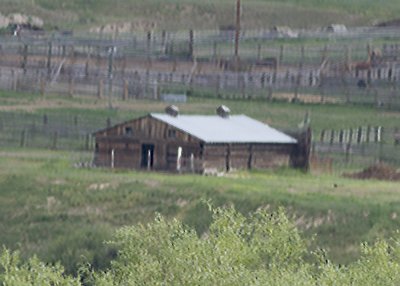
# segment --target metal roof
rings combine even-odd
[[[207,143],[269,143],[292,144],[297,143],[297,140],[259,121],[253,119],[244,115],[232,115],[226,118],[215,115],[179,115],[174,117],[167,114],[151,113],[150,116],[164,122],[197,138]]]

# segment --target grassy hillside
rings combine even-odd
[[[212,29],[233,23],[235,0],[202,1],[188,0],[118,0],[114,1],[98,0],[21,0],[15,1],[3,0],[1,10],[3,14],[14,12],[23,12],[43,17],[49,26],[57,26],[61,28],[75,28],[84,29],[89,27],[108,23],[123,22],[134,22],[139,30],[145,25],[150,25],[154,24],[156,29],[185,29],[189,28],[204,29]],[[384,21],[398,16],[400,8],[395,0],[374,1],[370,0],[357,0],[353,1],[339,0],[332,1],[308,0],[303,1],[289,0],[280,1],[274,0],[245,0],[243,4],[243,27],[248,28],[266,28],[275,25],[286,25],[294,27],[313,27],[325,25],[332,23],[343,23],[347,25],[370,25],[378,21]]]
[[[217,206],[233,204],[243,214],[261,207],[274,209],[284,205],[290,218],[294,220],[310,241],[310,248],[322,247],[328,250],[328,256],[336,262],[345,263],[357,258],[360,242],[388,236],[400,227],[400,196],[398,192],[398,183],[350,180],[334,175],[315,176],[285,169],[265,172],[240,172],[221,177],[208,177],[193,175],[174,175],[127,171],[114,171],[99,169],[79,169],[74,167],[74,162],[91,158],[89,154],[54,151],[4,149],[0,152],[0,244],[21,250],[24,255],[38,254],[45,261],[62,261],[69,271],[74,271],[78,262],[90,261],[96,267],[103,268],[114,255],[114,250],[102,246],[116,228],[140,222],[149,222],[157,211],[169,218],[176,217],[194,228],[201,234],[206,230],[211,218],[203,201],[210,200]],[[310,239],[316,233],[315,241]]]
[[[115,254],[114,250],[101,246],[119,226],[151,221],[157,211],[169,218],[178,217],[202,234],[211,220],[203,200],[211,200],[217,205],[234,204],[243,214],[261,207],[275,209],[279,206],[286,207],[289,215],[310,240],[317,233],[316,239],[311,243],[311,247],[324,247],[335,262],[345,263],[357,257],[359,242],[372,240],[381,236],[388,236],[400,227],[400,196],[398,192],[398,183],[371,181],[358,181],[340,177],[343,169],[336,169],[333,174],[316,176],[286,169],[262,172],[239,172],[223,177],[183,176],[132,171],[74,168],[76,162],[91,161],[92,153],[49,151],[30,149],[28,143],[26,148],[3,147],[0,152],[0,243],[12,248],[19,248],[26,257],[36,253],[45,261],[62,261],[69,271],[76,271],[77,262],[90,261],[97,267],[103,268]],[[48,115],[49,126],[55,120],[64,126],[73,123],[73,118],[77,116],[79,124],[93,124],[93,129],[104,127],[107,117],[111,117],[114,123],[150,112],[161,112],[166,103],[143,101],[114,102],[114,109],[107,110],[107,100],[75,96],[74,98],[59,97],[48,95],[45,99],[34,94],[0,93],[0,124],[3,136],[26,123],[40,125],[44,114]],[[259,101],[227,100],[190,97],[188,103],[179,105],[183,113],[213,113],[218,104],[227,104],[234,113],[244,113],[277,127],[294,128],[303,118],[306,111],[310,111],[313,127],[318,131],[325,128],[337,128],[369,124],[374,125],[380,124],[387,128],[396,127],[400,114],[371,108],[334,105],[314,105]],[[21,132],[17,129],[16,136],[18,146]]]
[[[354,128],[367,125],[376,126],[380,125],[386,128],[396,128],[400,119],[400,114],[390,110],[378,109],[371,106],[358,106],[334,104],[293,104],[282,101],[248,100],[238,99],[220,99],[205,97],[200,92],[188,97],[188,102],[178,104],[181,113],[192,114],[214,114],[216,107],[222,104],[227,105],[231,110],[233,114],[245,114],[267,123],[276,128],[293,129],[304,119],[305,114],[309,112],[313,130],[317,133],[324,129]],[[113,100],[113,109],[108,109],[108,99],[98,99],[94,97],[80,96],[69,97],[48,95],[44,98],[37,94],[28,94],[9,92],[0,92],[0,114],[7,115],[14,114],[19,123],[24,123],[24,114],[29,114],[40,122],[44,114],[50,117],[58,117],[62,120],[71,120],[75,115],[83,121],[96,122],[93,128],[104,128],[108,116],[112,119],[113,124],[152,112],[163,112],[168,103],[158,101],[132,100],[125,101],[119,100]]]

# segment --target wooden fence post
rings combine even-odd
[[[301,84],[303,68],[304,60],[304,45],[302,45],[301,48],[301,56],[298,68],[298,72],[297,74],[295,86],[294,97],[292,100],[292,102],[297,102],[298,100],[298,92]]]
[[[370,142],[371,128],[371,126],[369,125],[367,126],[366,135],[366,141],[364,142],[368,143]]]
[[[51,68],[52,52],[52,43],[50,40],[48,43],[48,47],[47,64],[47,73],[49,80],[51,77]]]
[[[214,61],[217,62],[217,43],[215,40],[213,43],[213,56],[212,56]]]
[[[284,53],[285,47],[286,46],[282,45],[281,44],[279,54],[279,58],[278,65],[281,66],[283,62],[284,57]]]
[[[12,69],[11,72],[11,90],[15,92],[17,91],[17,77],[14,69]]]
[[[98,84],[97,95],[97,96],[100,100],[103,96],[104,83],[102,79],[100,79]]]
[[[221,96],[221,89],[220,91],[221,83],[221,77],[219,73],[216,77],[216,87],[215,85],[216,90],[216,94],[218,98]]]
[[[124,101],[128,99],[129,95],[128,81],[125,79],[124,80],[123,96],[123,99]]]
[[[261,75],[260,80],[260,85],[262,89],[265,87],[266,75],[264,71]]]
[[[90,149],[90,140],[91,136],[90,134],[86,134],[85,139],[85,150],[89,151]]]
[[[321,130],[320,137],[320,141],[322,144],[325,140],[325,130],[323,130],[325,129]]]
[[[23,70],[24,76],[26,73],[27,69],[28,53],[28,45],[26,44],[24,44],[23,51],[23,57],[21,67]]]
[[[347,164],[350,160],[350,155],[351,147],[352,143],[353,131],[351,128],[349,131],[349,137],[348,141],[346,145],[346,162]]]
[[[56,130],[53,134],[53,136],[52,147],[50,147],[54,150],[58,149],[57,148],[58,140],[58,133]]]
[[[69,80],[68,91],[68,95],[71,97],[75,96],[74,95],[74,78],[72,77],[71,76]]]
[[[152,33],[153,32],[149,31],[147,33],[147,47],[146,49],[147,57],[148,64],[150,67],[151,63],[151,50],[152,46],[151,48]]]
[[[335,137],[335,132],[332,128],[330,135],[330,145],[333,145]]]
[[[192,29],[190,29],[189,32],[189,39],[188,48],[189,58],[192,59],[194,58],[194,33]]]
[[[163,29],[161,33],[161,45],[163,50],[165,50],[166,40],[166,30]]]
[[[339,132],[339,143],[342,144],[344,143],[344,130],[341,129]]]
[[[20,146],[21,148],[25,147],[26,141],[26,130],[24,129],[21,133]]]

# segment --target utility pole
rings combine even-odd
[[[235,42],[234,53],[235,59],[238,65],[239,59],[239,54],[238,56],[239,48],[240,29],[241,7],[241,1],[239,0],[237,0],[236,11],[236,18],[235,37]]]

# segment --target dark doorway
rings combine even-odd
[[[141,167],[150,169],[153,167],[154,149],[154,145],[152,144],[142,144],[142,152]]]

